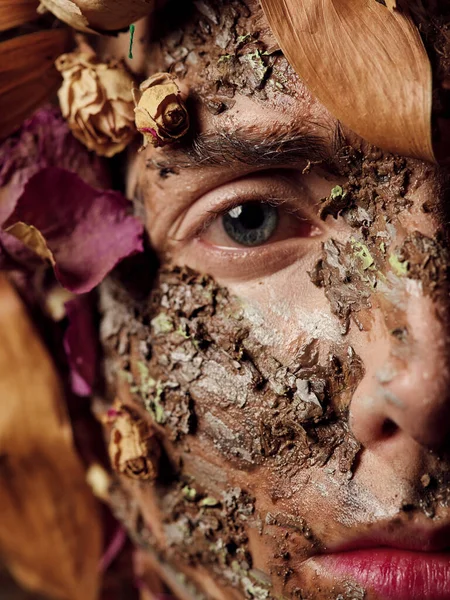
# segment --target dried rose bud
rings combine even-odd
[[[98,31],[114,31],[126,28],[137,20],[150,14],[155,6],[155,0],[41,0],[41,5],[60,19],[76,29],[87,32]]]
[[[121,62],[100,63],[93,54],[77,51],[72,53],[61,55],[56,62],[56,67],[62,74],[64,81],[58,93],[62,113],[75,137],[100,156],[110,157],[122,151],[132,140],[135,134],[132,91],[134,81]]]
[[[133,479],[150,480],[157,478],[160,455],[160,446],[155,434],[150,425],[142,419],[128,407],[119,404],[109,411],[106,421],[113,426],[110,431],[109,454],[112,466],[116,471]]]
[[[156,147],[176,141],[187,133],[189,126],[189,116],[177,85],[168,73],[157,73],[141,84],[139,90],[132,90],[136,106],[135,111],[135,118],[136,128],[144,135],[144,146],[150,143]]]

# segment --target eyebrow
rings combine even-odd
[[[310,134],[304,134],[296,132],[272,133],[262,138],[253,132],[232,134],[228,132],[217,132],[197,135],[188,143],[165,151],[165,156],[160,159],[151,158],[147,160],[147,168],[158,168],[163,176],[179,169],[215,167],[235,165],[241,165],[260,168],[296,164],[305,159],[310,163],[319,162],[331,162],[344,142],[339,125],[332,131],[331,140]]]

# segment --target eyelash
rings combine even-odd
[[[302,210],[293,204],[293,198],[282,199],[274,197],[270,198],[265,197],[263,200],[256,198],[234,199],[224,203],[218,208],[209,210],[205,213],[206,216],[199,225],[185,235],[181,240],[179,239],[176,241],[187,241],[201,237],[216,220],[225,215],[231,210],[236,207],[250,202],[260,201],[262,203],[278,208],[283,206],[286,207],[286,212],[295,216],[298,218],[304,217],[306,219]]]

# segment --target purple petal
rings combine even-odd
[[[22,221],[37,228],[41,232],[54,256],[56,277],[63,286],[77,294],[85,293],[93,289],[114,267],[120,261],[126,257],[143,250],[143,226],[139,221],[128,213],[132,204],[117,192],[96,189],[86,183],[77,175],[66,170],[54,167],[48,167],[33,175],[25,185],[14,211],[8,220],[7,225]],[[6,251],[11,255],[9,246]]]
[[[73,392],[79,396],[89,396],[92,392],[92,388],[95,382],[98,353],[97,331],[94,323],[93,308],[90,296],[81,296],[69,301],[65,304],[68,326],[65,333],[63,343],[70,371],[71,388]]]
[[[60,112],[54,108],[49,107],[41,109],[25,122],[17,134],[4,141],[0,146],[0,187],[7,186],[6,192],[0,195],[0,223],[4,222],[11,213],[23,191],[24,186],[29,179],[41,169],[52,166],[63,168],[76,173],[85,181],[97,188],[110,188],[110,180],[106,166],[106,162],[87,150],[83,145],[74,138]]]

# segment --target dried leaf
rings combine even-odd
[[[107,188],[111,187],[110,175],[107,168],[106,163],[90,152],[78,141],[73,137],[59,110],[49,107],[45,107],[37,112],[23,124],[18,134],[5,140],[0,146],[0,224],[4,222],[13,211],[27,181],[35,174],[42,169],[50,166],[54,166],[75,172],[87,183],[96,188]]]
[[[396,8],[397,8],[397,1],[395,0],[385,0],[385,3],[388,9],[392,11],[393,10]]]
[[[95,189],[83,181],[74,173],[54,167],[48,167],[40,170],[26,182],[13,213],[9,217],[6,226],[22,222],[37,229],[43,237],[48,248],[53,255],[55,275],[61,284],[71,291],[80,294],[91,291],[123,258],[142,251],[143,226],[139,221],[129,214],[130,202],[118,192]],[[17,258],[19,264],[26,264],[29,257],[23,254],[26,247],[14,237],[5,232],[1,236],[1,244],[10,258]]]
[[[150,143],[156,147],[173,142],[185,135],[189,128],[189,116],[184,104],[179,88],[172,77],[166,73],[157,73],[142,83],[139,90],[132,90],[136,106],[135,111],[135,120],[137,129],[144,135],[144,146]]]
[[[94,55],[81,52],[73,52],[59,57],[55,65],[62,74],[64,80],[58,94],[61,110],[74,136],[88,148],[101,156],[111,157],[124,149],[132,140],[136,133],[134,122],[132,90],[135,82],[121,62],[115,61],[104,63],[97,60]]]
[[[98,562],[100,557],[102,537],[96,502],[85,480],[85,472],[75,451],[61,385],[53,365],[16,293],[3,276],[0,280],[0,396],[3,400],[0,425],[0,510],[3,525],[0,529],[0,551],[10,569],[23,585],[41,593],[64,600],[96,600],[98,592]]]
[[[23,121],[52,96],[57,89],[60,82],[60,76],[54,66],[54,62],[58,56],[66,50],[71,35],[65,30],[59,30],[40,31],[10,39],[0,44],[0,139],[8,136],[21,125]]]
[[[39,5],[38,0],[0,0],[0,31],[4,31],[16,27],[33,20],[38,17],[37,9]]]
[[[418,31],[408,16],[398,11],[391,11],[374,0],[260,0],[274,34],[288,60],[309,89],[334,116],[364,139],[386,150],[427,160],[434,160],[431,137],[432,76],[430,63]]]
[[[48,260],[53,267],[55,264],[55,259],[40,231],[33,226],[22,222],[18,222],[7,228],[5,231],[23,243],[28,248],[44,260]]]
[[[155,4],[154,0],[41,0],[42,4],[56,16],[76,29],[89,32],[114,31],[122,30],[141,18],[151,13]]]
[[[75,29],[88,33],[93,33],[85,16],[83,16],[79,7],[76,3],[71,0],[41,0],[41,5],[62,21],[65,22]]]

